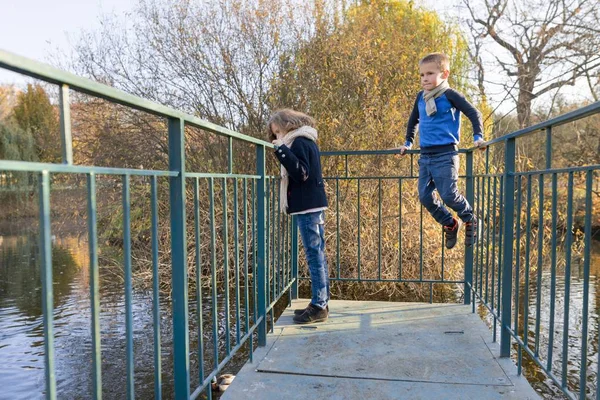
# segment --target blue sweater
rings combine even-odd
[[[288,206],[287,213],[289,214],[322,207],[327,207],[327,202],[320,161],[320,153],[316,143],[308,138],[298,137],[293,142],[291,149],[284,145],[280,146],[275,150],[275,154],[279,161],[287,170],[289,177],[289,183],[287,196],[288,200]]]
[[[429,117],[426,112],[426,105],[422,91],[418,93],[413,109],[408,122],[405,146],[409,147],[413,146],[417,124],[419,128],[420,146],[421,150],[426,150],[442,146],[445,147],[449,145],[458,145],[460,141],[460,116],[462,111],[469,119],[473,127],[473,133],[475,141],[483,138],[483,125],[481,113],[470,103],[466,99],[462,94],[452,89],[447,89],[442,95],[435,99],[437,112]]]

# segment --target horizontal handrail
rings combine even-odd
[[[129,94],[121,90],[73,74],[10,52],[0,49],[0,67],[35,78],[59,85],[65,84],[74,90],[155,115],[168,118],[182,119],[189,125],[217,134],[272,148],[272,144],[263,140],[242,134],[191,115],[143,98]]]

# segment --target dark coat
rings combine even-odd
[[[278,147],[275,151],[275,155],[288,172],[289,178],[289,184],[287,193],[288,205],[287,213],[290,214],[316,208],[324,207],[328,206],[322,174],[320,160],[320,153],[318,147],[315,142],[307,138],[301,137],[295,139],[290,149],[284,145]]]

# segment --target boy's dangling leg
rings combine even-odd
[[[436,188],[436,183],[431,172],[431,164],[432,158],[427,157],[419,159],[419,176],[418,183],[419,199],[423,205],[438,223],[442,224],[445,237],[445,242],[446,248],[450,249],[455,246],[457,239],[458,232],[460,228],[460,222],[452,216],[449,212],[433,193]]]
[[[432,174],[431,163],[432,158],[426,157],[421,157],[419,160],[419,171],[418,184],[419,200],[437,222],[444,226],[448,225],[452,225],[453,221],[452,215],[433,193],[437,186],[437,182]]]
[[[459,193],[457,185],[459,161],[457,153],[441,156],[437,162],[437,167],[434,174],[434,179],[436,183],[437,189],[444,203],[449,207],[456,212],[458,217],[465,223],[465,246],[472,246],[476,239],[477,227],[477,220],[474,215],[472,207],[463,195]],[[459,227],[460,221],[456,220]]]

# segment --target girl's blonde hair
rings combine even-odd
[[[266,129],[269,141],[275,140],[276,136],[273,132],[271,126],[274,123],[281,127],[286,133],[304,126],[309,126],[314,128],[316,124],[315,120],[311,117],[301,112],[290,109],[279,109],[274,112],[268,120]]]

